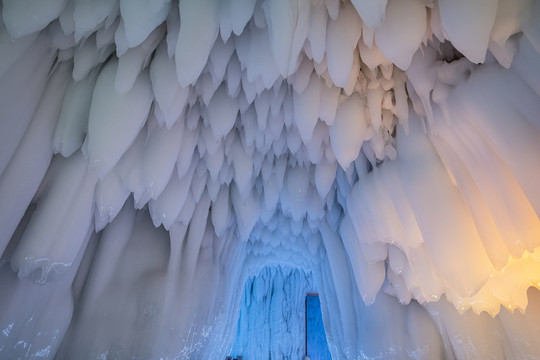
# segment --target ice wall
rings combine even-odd
[[[306,315],[306,352],[310,359],[311,360],[326,360],[331,359],[323,323],[320,302],[318,295],[308,294],[306,297],[306,303],[305,307]]]
[[[325,0],[182,0],[178,1],[114,0],[5,0],[1,1],[0,44],[0,358],[121,359],[220,359],[231,353],[235,344],[245,284],[265,267],[283,267],[310,274],[320,294],[323,319],[332,355],[334,359],[391,358],[540,358],[540,296],[540,164],[540,4],[534,0]]]
[[[305,355],[305,341],[306,337],[305,318],[305,297],[307,293],[312,293],[316,289],[311,274],[296,269],[277,267],[266,267],[257,275],[248,279],[245,284],[240,313],[238,328],[234,344],[231,353],[233,357],[240,356],[247,359],[265,358],[280,359],[296,359],[303,360]]]

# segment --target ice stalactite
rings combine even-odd
[[[49,359],[217,359],[269,350],[273,357],[303,358],[303,347],[288,335],[300,333],[297,313],[305,293],[315,288],[320,294],[323,321],[330,350],[334,359],[405,358],[423,359],[540,358],[540,294],[540,164],[540,4],[536,1],[364,0],[251,0],[159,1],[5,0],[1,1],[0,46],[0,358]],[[243,337],[260,326],[254,343]],[[295,313],[284,311],[294,298]]]

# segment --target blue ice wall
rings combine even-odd
[[[321,307],[319,296],[306,296],[306,309],[307,319],[306,323],[307,333],[307,353],[311,360],[330,360],[331,356],[329,351],[325,332],[322,318]]]
[[[243,360],[260,359],[280,359],[303,360],[305,355],[305,342],[306,338],[305,325],[305,294],[315,291],[311,273],[306,274],[303,270],[277,266],[264,268],[257,276],[250,278],[246,281],[241,307],[237,333],[231,355],[235,357],[241,355]]]

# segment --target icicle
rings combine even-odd
[[[150,80],[147,73],[142,73],[137,79],[132,89],[123,96],[119,96],[114,89],[114,80],[117,68],[117,61],[110,61],[100,73],[95,87],[90,109],[88,135],[88,156],[91,166],[100,178],[104,178],[106,174],[110,171],[133,142],[147,118],[153,98],[151,91]]]
[[[316,105],[321,97],[321,81],[315,73],[312,73],[312,75],[308,85],[304,92],[299,94],[295,92],[293,97],[294,105],[294,119],[303,142],[306,144],[310,143],[313,132],[318,119],[319,109]]]
[[[5,0],[2,5],[2,18],[5,25],[12,38],[16,39],[39,31],[45,28],[48,24],[59,16],[65,5],[65,0],[49,0],[45,1],[23,0]]]
[[[364,100],[356,93],[352,93],[354,94],[339,106],[336,115],[336,119],[333,125],[329,126],[330,138],[333,150],[337,160],[343,169],[347,169],[350,164],[358,155],[363,142],[365,139],[367,128],[367,124],[364,113],[365,109]]]
[[[55,126],[60,110],[61,104],[69,79],[70,66],[64,63],[52,75],[45,89],[44,95],[36,109],[33,118],[20,143],[5,170],[0,177],[0,196],[3,200],[0,209],[0,214],[3,224],[0,228],[0,252],[3,252],[6,246],[34,195],[49,166],[52,156],[52,140]]]
[[[206,118],[209,123],[215,138],[217,140],[221,139],[229,133],[233,127],[237,118],[238,108],[235,100],[228,96],[224,86],[220,86],[205,109]]]
[[[328,66],[328,71],[333,80],[334,84],[341,87],[345,87],[353,65],[353,51],[356,46],[361,35],[361,21],[356,12],[349,3],[346,8],[342,9],[338,19],[334,21],[330,21],[327,28],[326,47],[326,51]]]
[[[170,130],[163,127],[155,127],[149,132],[147,141],[143,156],[141,168],[144,185],[149,196],[153,199],[157,199],[160,195],[169,181],[175,165],[181,145],[181,141],[184,131],[184,122],[177,122]]]
[[[53,143],[54,149],[56,153],[60,153],[65,157],[71,156],[76,150],[80,148],[87,133],[89,114],[93,91],[97,80],[97,71],[78,82],[71,82],[66,92],[55,131]]]
[[[208,0],[204,1],[194,0],[186,0],[180,2],[179,8],[180,18],[180,28],[175,53],[176,72],[180,85],[184,87],[195,84],[205,65],[213,45],[218,35],[218,14],[219,2],[215,0]],[[197,32],[196,40],[192,35]]]
[[[120,12],[124,25],[127,41],[130,49],[142,44],[152,31],[164,21],[171,7],[171,0],[165,0],[156,1],[146,0],[140,0],[136,1],[128,0],[120,0]]]
[[[380,28],[377,28],[375,32],[375,42],[383,55],[398,67],[406,71],[414,54],[419,47],[426,30],[427,17],[425,7],[419,2],[415,0],[390,0],[387,6],[385,18]]]
[[[441,24],[445,33],[455,48],[465,55],[472,63],[484,63],[490,35],[496,16],[499,0],[478,0],[473,2],[465,0],[452,1],[448,0],[440,0],[439,4]]]

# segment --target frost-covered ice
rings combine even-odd
[[[4,0],[1,5],[0,41],[0,359],[222,359],[229,355],[257,358],[300,359],[305,355],[304,300],[307,292],[318,291],[329,349],[334,359],[449,359],[540,358],[540,161],[540,4],[533,0],[222,0],[119,0]]]
[[[243,295],[236,338],[231,352],[233,356],[241,355],[245,358],[253,359],[268,355],[272,358],[302,358],[306,351],[305,346],[306,331],[305,324],[306,319],[305,298],[306,293],[314,293],[315,287],[311,274],[305,272],[298,269],[277,266],[275,267],[266,267],[257,275],[248,279],[243,290]]]

